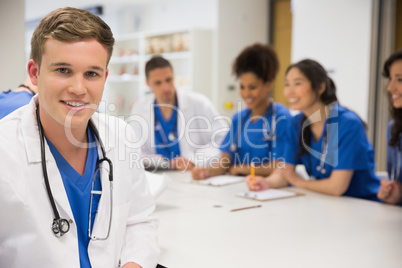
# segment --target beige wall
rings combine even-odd
[[[19,84],[23,83],[27,74],[25,70],[25,45],[24,41],[25,31],[24,4],[24,0],[14,0],[10,1],[0,0],[0,33],[1,37],[0,56],[1,61],[0,68],[0,91],[12,88],[16,88]]]

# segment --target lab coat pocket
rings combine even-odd
[[[120,256],[124,241],[127,219],[129,211],[129,202],[113,206],[111,223],[109,216],[109,211],[103,211],[103,213],[99,213],[94,225],[93,234],[99,237],[106,237],[107,231],[108,233],[109,224],[111,224],[109,237],[105,240],[91,240],[89,246],[88,250],[90,257],[92,267],[117,267],[119,262]]]

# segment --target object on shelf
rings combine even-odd
[[[182,33],[182,34],[183,50],[186,51],[190,51],[190,37],[189,33]]]
[[[122,75],[126,73],[126,66],[124,65],[122,65],[120,69],[119,74]]]
[[[125,99],[124,96],[118,95],[115,98],[114,103],[116,107],[117,112],[120,113],[124,110]]]
[[[138,67],[139,66],[135,65],[132,72],[133,75],[138,75],[139,73]]]
[[[229,110],[233,109],[234,105],[232,102],[228,101],[227,100],[224,104],[224,108],[227,110]]]
[[[180,34],[174,34],[172,40],[173,38],[173,51],[174,51],[178,52],[183,51],[183,44],[182,35]]]
[[[156,54],[176,52],[189,51],[190,49],[190,38],[189,33],[183,32],[185,33],[178,33],[158,36],[154,36],[146,38],[146,54]]]
[[[186,87],[190,86],[191,80],[188,76],[178,75],[176,75],[175,78],[176,85],[180,87]]]

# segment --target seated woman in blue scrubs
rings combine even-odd
[[[387,161],[387,167],[390,181],[382,180],[380,189],[377,196],[381,200],[387,203],[402,205],[402,167],[401,163],[402,139],[402,50],[398,50],[390,56],[384,65],[383,72],[384,77],[389,79],[387,90],[390,96],[389,97],[392,107],[391,113],[392,119],[388,126],[387,131],[388,154]]]
[[[275,170],[271,176],[265,178],[257,176],[253,182],[249,175],[246,180],[250,189],[258,191],[270,188],[278,188],[290,185],[336,196],[343,195],[373,200],[377,200],[376,195],[379,188],[379,180],[374,171],[374,151],[366,136],[364,124],[356,114],[341,106],[337,101],[335,84],[327,75],[326,71],[318,62],[311,60],[304,60],[287,67],[284,94],[288,101],[291,109],[302,111],[293,118],[289,130],[289,142],[286,148],[285,159],[286,163],[284,167]],[[312,180],[306,180],[302,178],[294,171],[297,164],[303,164]]]
[[[279,64],[276,53],[270,45],[255,44],[245,48],[235,60],[233,66],[233,72],[240,81],[240,95],[247,107],[234,115],[231,123],[230,130],[221,144],[220,149],[222,153],[220,159],[212,166],[208,168],[194,168],[192,171],[193,178],[197,180],[224,174],[228,172],[232,175],[245,175],[250,173],[250,165],[253,161],[255,168],[255,173],[261,175],[269,175],[276,166],[280,164],[283,159],[283,155],[286,142],[286,135],[289,119],[291,116],[287,108],[280,104],[274,103],[270,95],[275,77],[277,73]]]

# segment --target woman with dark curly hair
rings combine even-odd
[[[389,98],[391,106],[391,111],[392,119],[388,126],[387,131],[388,152],[387,161],[387,168],[390,179],[389,181],[381,180],[381,186],[377,196],[381,200],[387,203],[402,205],[402,169],[401,162],[402,140],[402,49],[392,54],[387,60],[384,65],[383,72],[383,76],[389,79],[387,90],[389,93]]]
[[[245,48],[238,56],[233,63],[233,73],[240,82],[240,95],[247,107],[234,115],[232,121],[230,129],[227,135],[220,146],[221,153],[221,158],[212,167],[206,168],[193,168],[192,173],[194,179],[203,179],[214,176],[224,174],[228,172],[232,175],[243,175],[250,174],[250,168],[252,164],[255,166],[255,173],[261,175],[269,175],[276,166],[280,164],[283,158],[285,145],[287,140],[286,136],[288,120],[291,116],[287,108],[279,103],[274,103],[270,95],[273,86],[273,82],[279,69],[279,65],[276,53],[271,46],[262,44],[255,44]]]
[[[272,175],[266,178],[256,176],[254,183],[248,176],[246,180],[252,190],[262,190],[270,188],[277,188],[291,185],[330,195],[339,196],[343,195],[373,200],[378,200],[376,196],[379,188],[379,180],[374,171],[374,150],[367,137],[364,124],[358,115],[342,106],[337,102],[336,89],[334,82],[328,76],[324,68],[314,60],[306,59],[289,66],[286,72],[284,95],[288,100],[291,109],[301,111],[301,113],[292,118],[289,130],[289,140],[285,155],[285,168],[276,169]],[[311,179],[306,181],[295,172],[295,167],[298,163],[304,165]]]

